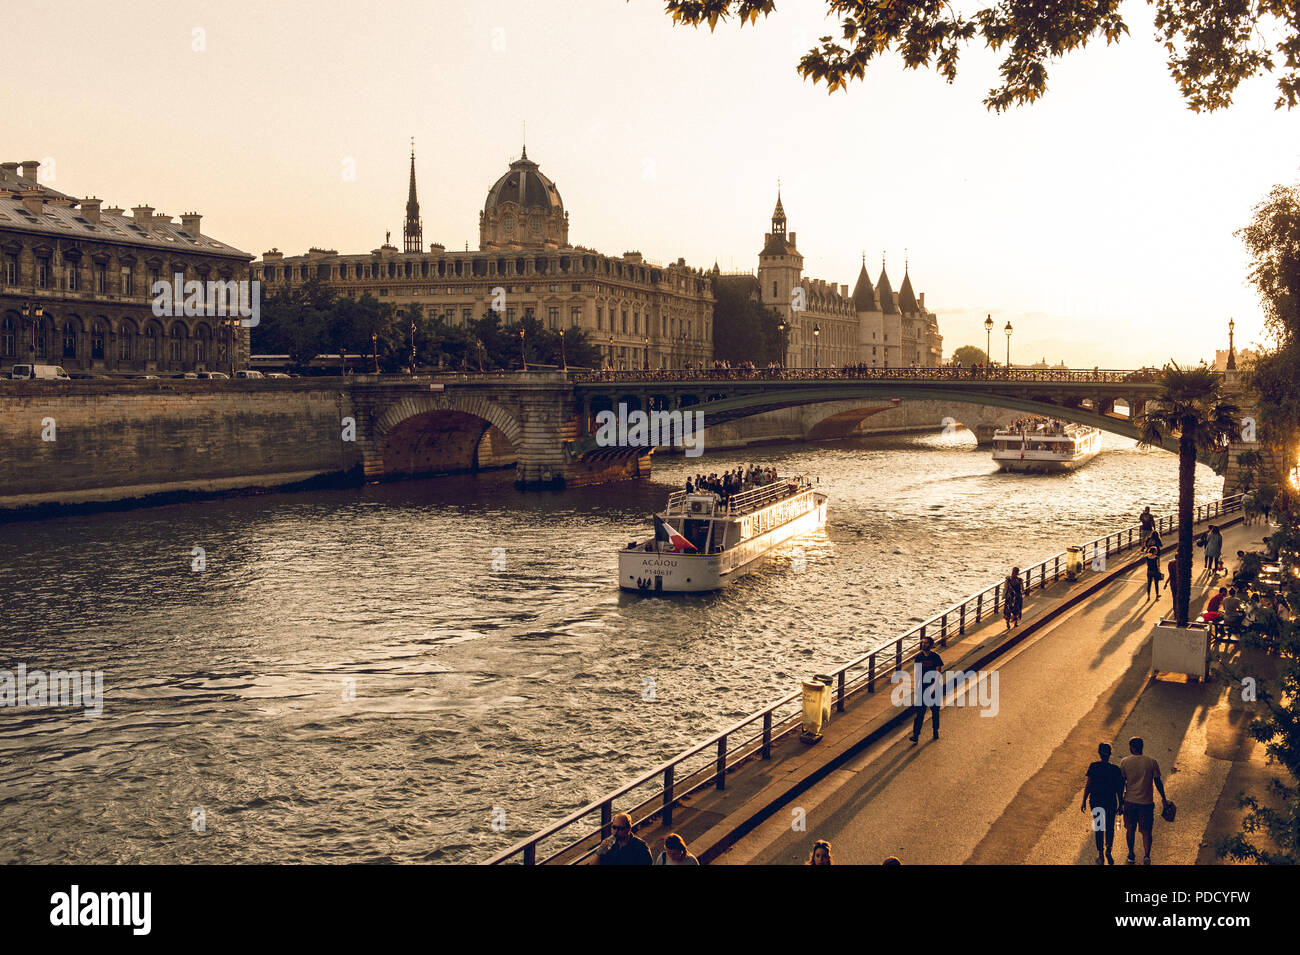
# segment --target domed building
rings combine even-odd
[[[525,146],[521,155],[496,182],[489,191],[480,215],[480,251],[543,249],[552,250],[568,247],[568,217],[556,185],[540,171],[538,164],[528,159]]]

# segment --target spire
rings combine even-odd
[[[863,253],[863,260],[859,275],[853,290],[853,300],[856,312],[874,312],[879,310],[873,286],[865,267],[865,253]]]
[[[786,217],[781,200],[779,179],[778,182],[778,195],[772,218],[772,235],[784,236],[786,232]]]
[[[919,314],[920,310],[910,279],[905,258],[905,275],[899,291],[897,304],[900,312],[904,314]]]
[[[895,302],[891,284],[885,269],[885,258],[882,252],[882,269],[876,288],[880,309],[884,314],[898,314],[898,309]]]
[[[414,141],[412,137],[411,146],[408,200],[406,207],[406,218],[403,230],[405,252],[420,252],[423,246],[422,235],[422,227],[419,212],[416,183]]]

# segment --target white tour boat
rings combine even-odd
[[[1018,423],[1010,428],[997,430],[994,435],[992,457],[1001,470],[1020,472],[1059,472],[1071,470],[1085,464],[1101,451],[1101,431],[1097,428],[1046,418],[1035,417]]]
[[[619,552],[619,584],[622,589],[644,592],[692,592],[718,590],[747,570],[755,561],[790,539],[821,527],[826,521],[827,495],[813,489],[806,475],[783,478],[732,496],[725,505],[715,492],[671,492],[665,510],[654,516],[656,534],[647,541],[633,542]]]

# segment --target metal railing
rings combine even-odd
[[[588,861],[595,853],[599,840],[610,836],[615,804],[653,782],[661,782],[659,789],[628,799],[623,812],[640,813],[632,819],[634,828],[657,816],[665,827],[671,826],[674,807],[689,796],[708,787],[725,791],[728,772],[750,758],[770,759],[773,744],[799,728],[802,722],[802,691],[796,690],[598,799],[485,861],[485,865],[517,860],[526,865],[544,864],[567,854],[572,865]],[[859,692],[875,693],[876,683],[899,669],[917,653],[921,639],[928,636],[944,647],[950,636],[964,636],[966,629],[999,612],[1004,594],[1002,581],[969,597],[898,636],[881,643],[831,672],[836,712],[844,712],[847,698]],[[1105,558],[1141,545],[1144,539],[1140,525],[1135,524],[1082,544],[1084,559],[1104,568]],[[1065,550],[1023,569],[1025,595],[1058,580],[1065,569]],[[1193,524],[1240,510],[1243,495],[1236,494],[1195,507]],[[539,861],[539,844],[564,832],[568,839]],[[1178,528],[1176,514],[1157,518],[1156,527],[1163,536]],[[590,818],[599,813],[599,825]]]
[[[929,381],[1059,382],[1063,383],[1100,384],[1128,383],[1156,384],[1160,372],[1153,368],[1130,370],[1104,369],[1020,368],[897,367],[849,366],[842,368],[794,368],[776,369],[706,368],[702,369],[614,370],[579,372],[570,369],[569,379],[576,383],[627,382],[790,381],[848,380]]]

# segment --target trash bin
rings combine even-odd
[[[1076,580],[1083,574],[1084,566],[1083,547],[1070,544],[1067,548],[1066,570],[1067,580],[1072,581]]]
[[[815,743],[822,738],[821,730],[824,724],[829,721],[831,701],[831,687],[829,682],[815,677],[802,683],[803,728],[800,738],[806,743]]]

